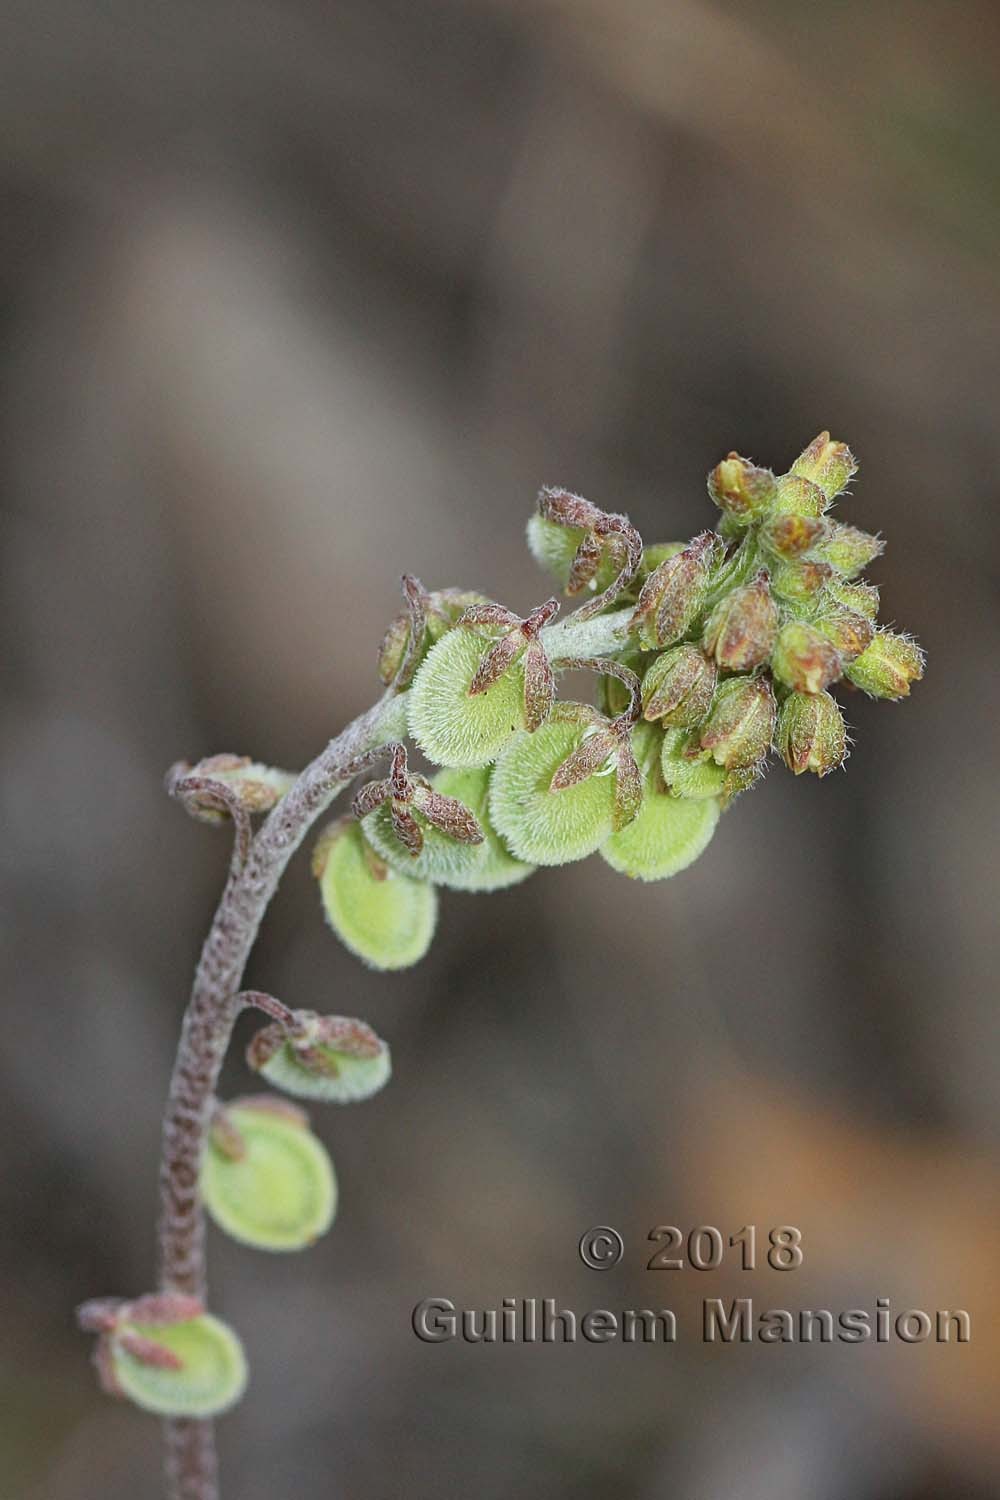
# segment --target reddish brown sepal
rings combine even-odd
[[[115,1340],[130,1356],[148,1367],[176,1371],[184,1368],[184,1362],[175,1352],[152,1340],[129,1329],[125,1329],[115,1333]]]
[[[643,551],[641,538],[627,516],[619,513],[608,513],[579,496],[558,488],[546,487],[539,492],[538,505],[540,514],[549,521],[586,532],[571,563],[566,592],[572,596],[581,593],[596,578],[605,546],[617,571],[612,584],[576,611],[575,619],[584,620],[597,614],[614,600],[633,580],[641,564]]]

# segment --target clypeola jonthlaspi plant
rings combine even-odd
[[[237,1335],[206,1310],[204,1215],[245,1245],[280,1253],[310,1246],[331,1224],[338,1204],[335,1171],[302,1106],[265,1093],[218,1101],[216,1085],[235,1021],[248,1008],[267,1018],[248,1046],[247,1063],[265,1082],[303,1102],[350,1102],[371,1096],[390,1078],[389,1048],[363,1021],[301,1010],[239,985],[261,920],[289,859],[338,794],[369,771],[382,770],[356,793],[351,811],[320,832],[312,862],[327,920],[348,949],[375,969],[398,970],[422,958],[435,932],[439,890],[490,891],[513,886],[542,866],[560,865],[597,853],[615,870],[647,882],[674,876],[704,852],[724,811],[762,776],[773,748],[792,772],[825,775],[845,762],[849,737],[833,688],[840,682],[878,698],[901,700],[923,673],[923,653],[910,637],[878,626],[878,590],[860,576],[883,549],[879,538],[830,518],[830,508],[857,470],[851,451],[822,432],[781,477],[732,453],[710,472],[707,488],[722,518],[689,541],[645,546],[629,520],[561,489],[544,489],[528,526],[529,547],[567,595],[583,601],[562,621],[553,597],[521,617],[479,593],[450,589],[427,592],[414,577],[403,576],[404,610],[390,625],[378,656],[383,695],[296,776],[230,754],[175,765],[167,789],[196,818],[232,826],[234,845],[228,878],[197,967],[165,1110],[160,1178],[160,1289],[132,1299],[101,1298],[82,1305],[79,1323],[97,1336],[95,1364],[104,1389],[166,1419],[169,1500],[215,1500],[218,1491],[212,1420],[240,1399],[247,1367]],[[559,675],[582,668],[595,674],[596,703],[559,698]],[[429,777],[414,769],[407,739],[436,770]]]

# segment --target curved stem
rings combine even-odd
[[[217,1082],[236,1018],[247,1003],[260,1003],[239,991],[244,969],[266,908],[293,853],[334,798],[372,759],[374,751],[405,738],[404,694],[391,687],[381,700],[344,730],[302,773],[266,819],[246,850],[237,853],[198,962],[191,998],[184,1017],[164,1118],[160,1175],[160,1288],[205,1298],[204,1218],[198,1187],[203,1153],[211,1121]],[[219,1495],[212,1423],[176,1418],[166,1423],[168,1500],[217,1500]],[[551,658],[611,654],[625,643],[631,608],[591,619],[569,619],[540,633]]]
[[[398,739],[403,729],[402,700],[390,693],[325,747],[269,815],[250,845],[246,859],[231,870],[198,963],[191,998],[185,1014],[164,1117],[160,1179],[160,1281],[161,1289],[205,1297],[204,1219],[197,1185],[216,1085],[236,1017],[242,1008],[239,986],[260,922],[287,863],[313,824],[357,771],[354,763],[376,745]],[[167,1492],[170,1500],[217,1500],[218,1484],[211,1422],[173,1420],[167,1424]]]

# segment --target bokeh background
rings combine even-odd
[[[159,1113],[190,975],[227,861],[226,838],[189,822],[161,793],[161,773],[176,758],[229,749],[295,767],[373,697],[375,652],[404,567],[433,585],[478,586],[520,610],[545,596],[521,532],[540,482],[560,482],[631,516],[651,542],[711,525],[704,472],[732,446],[782,470],[821,426],[850,441],[863,466],[845,515],[890,539],[875,572],[887,617],[915,630],[930,652],[929,676],[902,707],[849,700],[857,742],[847,775],[795,781],[780,769],[735,808],[700,862],[672,883],[632,886],[595,859],[490,898],[447,896],[432,955],[401,977],[364,971],[325,930],[305,857],[289,873],[254,956],[250,978],[292,1004],[365,1016],[393,1043],[396,1077],[375,1101],[316,1119],[336,1158],[343,1196],[336,1230],[307,1256],[263,1258],[211,1237],[214,1306],[243,1332],[255,1368],[248,1398],[220,1427],[227,1495],[245,1500],[454,1495],[586,1500],[922,1500],[1000,1495],[995,1273],[1000,1235],[996,909],[998,236],[1000,232],[1000,12],[991,4],[666,0],[249,0],[5,0],[0,10],[0,472],[3,549],[3,895],[6,969],[0,1092],[0,1493],[14,1500],[114,1500],[157,1493],[157,1425],[97,1395],[71,1310],[82,1297],[151,1285]],[[675,1348],[421,1346],[409,1330],[412,1305],[433,1294],[479,1309],[508,1296],[553,1296],[571,1308],[671,1306],[682,1326]],[[702,1297],[752,1295],[758,1306],[967,1308],[971,1345],[708,1348],[698,1338]],[[792,1275],[644,1271],[658,1223],[802,1227],[806,1264]],[[602,1276],[578,1264],[577,1237],[598,1222],[621,1229],[626,1261]],[[252,1086],[237,1052],[225,1080],[230,1094]]]

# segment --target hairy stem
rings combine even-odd
[[[160,1179],[160,1288],[205,1298],[204,1218],[198,1184],[218,1078],[237,1016],[249,1004],[260,1004],[255,992],[239,993],[244,970],[262,918],[288,863],[313,824],[347,783],[372,759],[371,751],[404,738],[405,732],[404,696],[391,691],[347,728],[305,769],[248,844],[241,839],[209,933],[203,946],[183,1024],[164,1117]],[[212,1422],[173,1419],[166,1423],[168,1500],[219,1500]],[[550,658],[610,655],[624,644],[631,608],[588,619],[568,618],[540,633]]]
[[[160,1284],[163,1290],[205,1297],[204,1217],[197,1186],[217,1081],[236,1017],[243,1007],[238,988],[262,918],[287,863],[315,822],[355,773],[352,763],[376,746],[398,739],[403,729],[403,701],[389,694],[354,722],[310,764],[260,828],[241,864],[235,861],[203,947],[183,1024],[164,1117],[160,1179]],[[167,1426],[167,1492],[170,1500],[218,1500],[218,1482],[211,1422],[172,1419]]]

